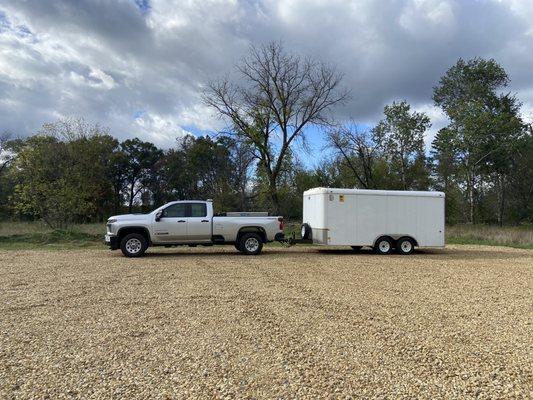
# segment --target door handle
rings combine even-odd
[[[184,223],[187,221],[183,220],[179,220],[176,222],[180,223]]]
[[[205,223],[209,222],[209,220],[203,220],[200,222]]]

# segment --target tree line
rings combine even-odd
[[[529,223],[533,222],[533,139],[531,126],[521,118],[521,104],[515,95],[505,91],[509,83],[509,76],[496,61],[477,58],[465,61],[461,59],[447,71],[433,89],[434,104],[442,109],[448,118],[448,125],[439,131],[427,150],[424,139],[432,123],[427,115],[416,111],[404,99],[385,106],[382,118],[375,126],[362,128],[355,122],[339,123],[334,120],[332,111],[348,99],[350,93],[342,88],[342,76],[330,65],[286,52],[279,43],[272,43],[252,50],[236,67],[240,77],[239,81],[220,80],[207,83],[202,100],[228,122],[228,128],[214,136],[178,138],[173,148],[165,150],[138,138],[119,141],[100,125],[88,123],[82,119],[65,119],[44,125],[33,137],[18,139],[5,135],[0,137],[0,218],[41,219],[54,228],[63,228],[71,223],[102,221],[112,214],[143,212],[174,199],[213,199],[217,211],[263,209],[295,219],[301,217],[301,198],[303,190],[318,186],[408,190],[440,190],[446,192],[446,218],[448,223],[493,223],[506,224]],[[324,156],[310,163],[306,133],[311,125],[324,132]]]

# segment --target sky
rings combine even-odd
[[[111,134],[120,139],[138,137],[164,148],[174,147],[177,138],[189,133],[198,135],[216,132],[227,125],[201,102],[200,94],[207,81],[231,75],[234,67],[252,46],[280,40],[288,51],[332,64],[344,75],[343,85],[351,92],[350,101],[332,111],[338,121],[354,120],[363,126],[371,126],[381,119],[384,105],[405,99],[417,110],[427,113],[434,124],[425,137],[428,145],[437,130],[446,124],[445,116],[431,102],[432,89],[444,73],[461,57],[467,59],[475,57],[494,58],[505,68],[512,81],[508,89],[522,101],[524,119],[533,120],[533,0],[382,0],[69,0],[0,0],[0,130],[22,137],[37,133],[42,124],[69,117],[81,117],[109,128]],[[315,160],[324,143],[320,129],[312,127],[307,134],[312,153],[302,156]]]

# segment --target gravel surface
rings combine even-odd
[[[379,256],[367,253],[299,247],[288,249],[267,246],[262,256],[248,257],[235,253],[232,247],[151,250],[144,259],[127,259],[109,250],[53,251],[0,251],[0,398],[374,398],[532,398],[532,369],[533,251],[497,247],[453,246],[441,251],[424,251],[412,256]]]

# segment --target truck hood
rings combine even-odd
[[[124,214],[122,215],[118,215],[112,216],[108,219],[114,219],[118,221],[144,221],[150,219],[150,214]]]

